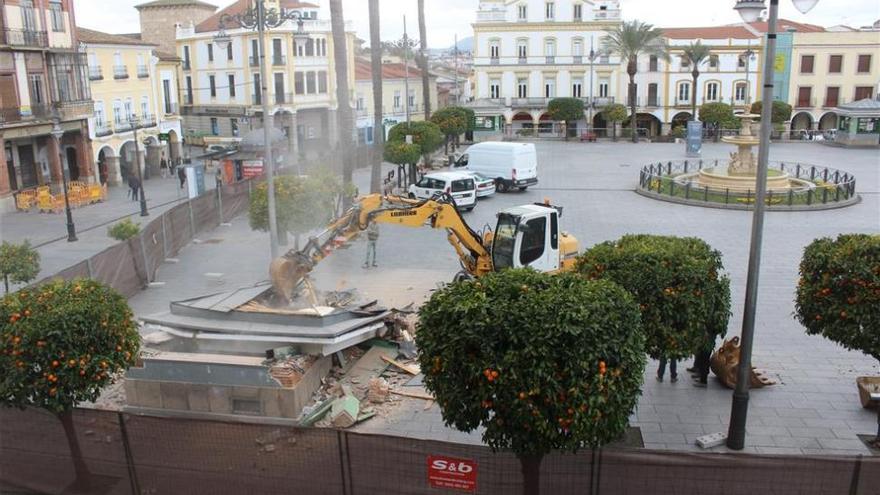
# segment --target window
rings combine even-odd
[[[545,98],[552,98],[556,96],[556,82],[554,78],[545,79]]]
[[[227,60],[232,61],[234,58],[233,48],[233,44],[231,41],[227,46]]]
[[[869,73],[871,70],[872,55],[868,54],[869,55],[859,55],[858,59],[857,72],[860,73]]]
[[[518,15],[518,20],[521,21],[526,21],[527,19],[527,13],[528,9],[526,4],[520,4],[517,9]]]
[[[230,121],[231,132],[233,137],[238,137],[240,133],[238,118],[231,118]]]
[[[517,51],[518,57],[520,61],[524,61],[528,56],[528,39],[518,39],[517,42]]]
[[[827,87],[824,105],[826,107],[834,107],[838,106],[839,102],[840,87]]]
[[[209,63],[214,61],[213,42],[209,42],[207,45],[207,49],[208,59]]]
[[[655,107],[659,106],[658,95],[658,83],[650,83],[648,86],[648,101],[647,106],[651,107]]]
[[[746,101],[747,91],[748,87],[747,83],[743,82],[738,82],[735,86],[734,98],[737,103],[745,103]]]
[[[274,85],[275,103],[285,103],[285,94],[284,73],[274,73]]]
[[[324,94],[328,93],[328,71],[318,71],[318,91],[320,94]]]
[[[550,57],[555,57],[556,53],[556,43],[554,39],[545,39],[545,56]]]
[[[23,27],[25,31],[34,31],[37,29],[36,18],[34,8],[33,0],[24,0],[20,3]]]
[[[800,73],[805,74],[810,74],[814,72],[814,63],[815,57],[812,55],[802,55],[800,69]]]
[[[649,59],[649,71],[652,72],[657,72],[659,68],[659,61],[657,56],[655,55],[651,55]]]
[[[536,261],[542,257],[545,251],[547,221],[545,216],[527,221],[521,228],[522,232],[520,255],[520,264],[526,266]]]
[[[229,74],[228,77],[228,87],[229,95],[230,99],[235,99],[236,95],[235,74]]]
[[[316,81],[316,77],[315,72],[306,72],[306,94],[316,94],[317,90]]]
[[[219,123],[218,118],[212,118],[214,117],[210,118],[210,123],[211,131],[212,135],[217,136],[220,134]]]
[[[141,116],[145,118],[150,115],[149,106],[149,101],[148,97],[144,96],[141,99],[141,103],[140,110]]]
[[[498,59],[500,56],[500,40],[494,39],[496,40],[490,40],[489,45],[490,58],[494,59]]]
[[[599,97],[604,98],[608,98],[609,94],[609,89],[610,83],[606,80],[600,80],[599,83]]]
[[[102,101],[95,101],[94,108],[94,115],[96,127],[101,128],[106,127],[106,119],[104,111],[104,106]]]
[[[363,94],[359,93],[358,93],[356,99],[356,110],[361,111],[365,110],[365,100]]]
[[[491,80],[489,85],[490,91],[490,98],[496,99],[501,98],[501,84],[499,80]]]
[[[163,79],[163,93],[164,113],[167,114],[178,113],[172,108],[171,95],[171,80],[167,79]]]
[[[582,83],[579,81],[577,81],[572,83],[572,92],[571,96],[577,98],[583,97],[582,96]]]
[[[318,56],[325,57],[327,56],[327,40],[322,38],[318,40]]]
[[[261,104],[262,100],[262,87],[260,75],[261,74],[257,73],[253,75],[254,100],[254,104]]]
[[[843,59],[843,55],[831,55],[829,58],[829,73],[841,73],[842,71]]]
[[[578,38],[573,41],[572,48],[572,55],[575,57],[583,57],[584,53],[584,45],[583,40]]]
[[[210,94],[211,98],[216,98],[216,82],[215,77],[214,75],[210,75],[208,76],[209,82]]]
[[[677,99],[679,103],[685,103],[690,102],[690,94],[691,86],[689,82],[684,82],[679,84],[678,89]]]
[[[186,102],[189,104],[193,104],[193,93],[192,80],[191,76],[186,76]]]
[[[414,89],[410,89],[408,96],[408,104],[411,108],[415,107],[415,91]]]
[[[873,99],[873,86],[860,86],[855,88],[855,101],[866,99]]]
[[[710,55],[709,60],[709,68],[712,69],[718,69],[719,67],[719,57],[716,55]]]
[[[310,38],[306,41],[305,48],[305,56],[310,57],[316,56],[315,55],[315,40],[311,38]]]
[[[528,79],[524,78],[519,78],[517,82],[517,98],[528,98]]]
[[[546,20],[554,20],[555,18],[555,3],[551,1],[545,3],[545,16]]]
[[[737,65],[738,69],[743,69],[744,71],[747,66],[748,60],[748,56],[743,54],[744,55],[739,55],[737,59]]]
[[[42,74],[29,74],[30,94],[32,104],[44,104],[45,102],[42,79]]]
[[[575,3],[573,7],[573,20],[578,21],[582,20],[583,16],[583,5],[580,3]]]
[[[113,106],[114,122],[117,126],[123,126],[127,124],[123,113],[122,104],[120,100],[114,100]]]
[[[712,102],[718,101],[719,89],[719,84],[715,82],[711,82],[706,85],[706,94],[704,100]]]
[[[798,90],[797,107],[811,107],[811,97],[812,87],[801,87]]]
[[[61,0],[49,0],[49,10],[51,18],[52,28],[54,32],[64,32],[65,28],[63,12]]]
[[[131,121],[134,115],[133,108],[133,102],[132,98],[127,98],[124,103],[124,114],[127,121]]]
[[[305,94],[304,72],[295,72],[294,76],[294,83],[295,93],[299,95]]]
[[[393,103],[395,109],[397,109],[401,108],[401,92],[400,90],[396,90],[394,94]]]
[[[680,59],[680,65],[682,70],[688,69],[690,66],[690,61],[688,57],[682,56]]]
[[[189,46],[184,46],[183,49],[183,66],[184,70],[188,70],[190,67],[190,53]]]

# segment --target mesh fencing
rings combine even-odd
[[[74,422],[83,457],[95,492],[114,494],[202,493],[219,494],[279,494],[296,493],[326,495],[380,494],[432,494],[457,492],[432,486],[429,458],[464,459],[473,467],[472,493],[487,494],[519,493],[523,487],[519,460],[509,452],[495,453],[483,446],[363,434],[334,430],[126,414],[117,412],[79,409],[74,411]],[[541,493],[607,495],[695,495],[707,492],[724,495],[771,494],[778,495],[876,495],[880,481],[880,457],[826,457],[696,453],[631,449],[588,449],[575,454],[548,454],[540,466]],[[75,473],[65,433],[58,418],[42,410],[0,409],[0,489],[59,494],[75,480]]]

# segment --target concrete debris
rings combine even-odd
[[[263,447],[263,451],[267,453],[270,453],[275,451],[276,449],[275,445],[273,444],[268,444]]]
[[[282,387],[289,388],[293,388],[299,383],[305,373],[318,358],[314,356],[304,355],[289,355],[279,360],[276,352],[276,361],[270,366],[269,373]]]
[[[335,400],[332,404],[329,418],[333,425],[338,428],[347,428],[352,426],[357,422],[360,411],[360,403],[356,397],[349,395]]]
[[[380,377],[370,379],[369,386],[369,390],[367,394],[368,400],[373,403],[382,403],[387,400],[389,393],[390,387],[387,381]]]

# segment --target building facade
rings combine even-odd
[[[94,110],[94,117],[89,120],[90,137],[93,143],[94,160],[97,165],[101,182],[116,185],[125,183],[130,175],[137,175],[136,162],[141,166],[144,178],[158,176],[160,163],[163,157],[167,160],[179,155],[179,149],[172,153],[170,137],[178,138],[181,131],[174,107],[173,67],[160,77],[159,58],[154,55],[155,45],[140,40],[133,36],[112,35],[78,27],[78,35],[87,53]],[[166,129],[161,129],[159,124],[165,124]],[[135,147],[135,129],[138,141]]]
[[[410,121],[424,121],[422,73],[417,67],[409,66],[407,71],[403,63],[382,63],[383,112],[384,136],[395,125],[406,121],[407,102],[404,98],[408,98]],[[357,59],[355,63],[356,86],[355,93],[355,110],[357,119],[358,145],[371,144],[375,141],[374,120],[374,101],[371,64],[369,60]],[[438,97],[437,78],[432,73],[429,78],[431,109],[435,111],[438,107]],[[407,83],[407,72],[409,78]],[[407,85],[409,92],[407,96]]]
[[[0,3],[0,120],[0,209],[7,210],[14,207],[13,193],[47,184],[57,191],[61,188],[62,174],[67,174],[71,180],[94,181],[95,174],[88,131],[88,119],[93,113],[85,55],[78,50],[73,0],[21,0]],[[65,132],[60,144],[49,134],[56,120]]]
[[[303,16],[305,36],[298,36],[296,22],[290,21],[266,34],[265,71],[268,75],[266,95],[261,92],[259,40],[256,32],[227,25],[224,30],[232,40],[227,46],[220,46],[213,41],[220,28],[220,19],[223,14],[241,12],[247,8],[250,0],[239,0],[197,25],[180,26],[177,31],[177,55],[182,59],[181,84],[182,107],[185,137],[216,136],[236,138],[251,130],[262,126],[262,105],[264,97],[271,103],[275,126],[286,134],[290,152],[306,156],[317,155],[327,151],[336,138],[336,113],[337,105],[333,42],[329,20],[319,19],[319,6],[287,0],[267,0],[266,7],[298,11]],[[354,31],[347,25],[347,43],[349,86],[354,89]]]
[[[199,24],[214,14],[217,9],[215,5],[198,0],[154,0],[135,6],[139,13],[141,38],[158,46],[158,51],[165,53],[176,53],[176,34],[177,26],[190,23]]]

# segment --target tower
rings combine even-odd
[[[176,53],[176,24],[198,24],[214,14],[218,7],[199,0],[154,0],[136,6],[140,15],[141,38],[145,41],[159,45],[159,50],[168,53]]]

